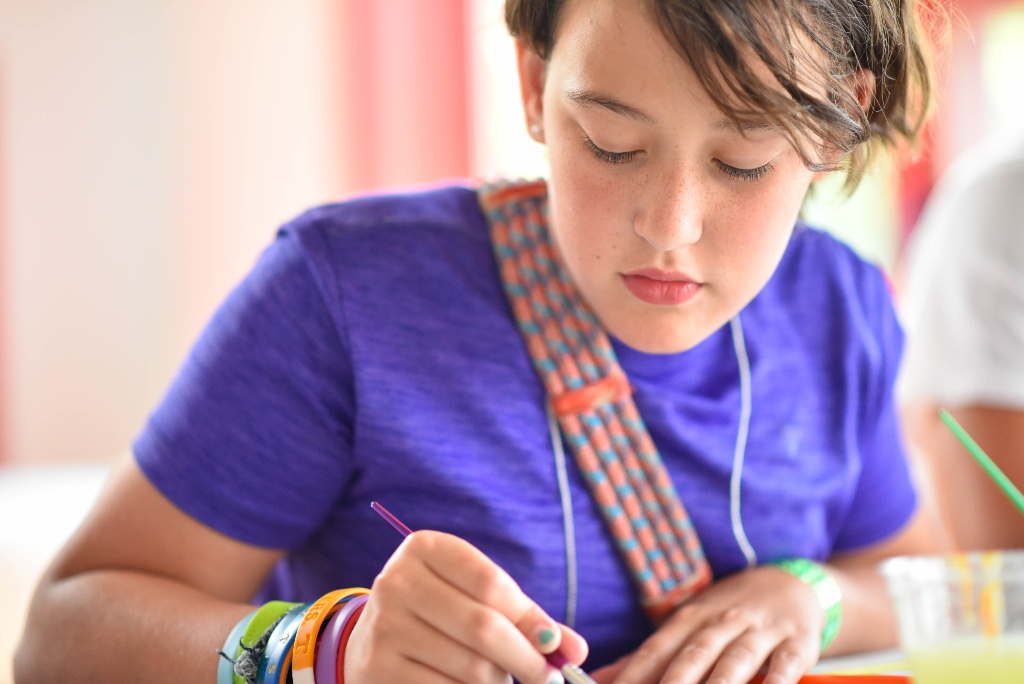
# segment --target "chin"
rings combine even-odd
[[[687,351],[697,344],[692,342],[652,340],[642,340],[636,343],[628,340],[621,340],[627,345],[636,350],[647,354],[656,355],[670,355],[680,353]]]
[[[677,324],[670,326],[646,326],[623,330],[621,333],[613,330],[612,334],[619,340],[631,348],[644,353],[666,355],[679,353],[687,351],[695,346],[708,336],[711,332],[700,334]]]

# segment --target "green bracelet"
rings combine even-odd
[[[259,607],[252,616],[244,630],[240,641],[236,665],[238,660],[247,660],[254,678],[266,647],[266,642],[260,643],[261,638],[270,631],[280,618],[293,608],[301,604],[275,600],[266,603]],[[233,677],[233,684],[247,684],[248,679],[240,675],[238,670],[234,668]]]
[[[825,614],[825,624],[822,631],[820,651],[824,651],[832,642],[838,633],[842,619],[842,595],[838,584],[835,580],[824,568],[820,563],[804,558],[785,558],[767,562],[769,564],[779,568],[798,578],[813,589]]]

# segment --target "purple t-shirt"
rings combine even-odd
[[[400,195],[370,196],[311,210],[285,226],[213,318],[133,446],[137,460],[151,481],[182,510],[226,535],[260,546],[288,549],[261,595],[309,601],[337,587],[369,585],[402,538],[369,508],[377,499],[412,528],[444,530],[470,541],[502,566],[555,619],[565,619],[567,590],[565,538],[556,469],[544,409],[544,396],[500,286],[485,221],[472,188],[447,187]],[[741,315],[752,374],[752,411],[740,492],[743,529],[760,560],[797,556],[818,559],[883,540],[907,522],[915,504],[893,405],[892,388],[903,339],[880,271],[825,234],[799,225],[774,276]],[[689,351],[672,355],[647,355],[612,340],[642,415],[693,520],[716,577],[732,573],[746,564],[730,522],[730,478],[740,414],[739,366],[728,325]],[[599,666],[634,648],[652,629],[636,602],[630,580],[570,454],[569,478],[579,565],[576,627],[592,645],[588,667]]]

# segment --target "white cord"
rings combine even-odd
[[[738,315],[730,320],[734,350],[738,363],[740,379],[741,406],[730,485],[730,512],[732,531],[749,567],[756,566],[758,561],[756,553],[748,539],[742,521],[740,488],[752,407],[751,372],[741,321]],[[559,425],[551,406],[547,403],[546,408],[549,430],[553,451],[562,512],[565,541],[567,585],[566,610],[566,625],[574,629],[577,604],[578,581],[573,509],[567,474],[566,458]]]
[[[749,541],[743,526],[741,514],[741,493],[740,488],[752,407],[750,362],[746,351],[744,334],[738,313],[730,322],[734,349],[738,363],[740,378],[741,408],[732,468],[730,487],[730,511],[733,534],[750,568],[757,565],[757,555]]]
[[[575,628],[578,582],[573,509],[567,474],[566,458],[559,425],[549,402],[546,408],[549,431],[555,458],[555,465],[562,511],[565,538],[567,587],[565,624],[571,628]]]

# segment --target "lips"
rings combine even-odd
[[[625,286],[635,296],[643,302],[654,305],[669,306],[681,305],[694,297],[702,289],[702,284],[683,274],[672,272],[666,272],[655,269],[639,269],[622,275]]]

